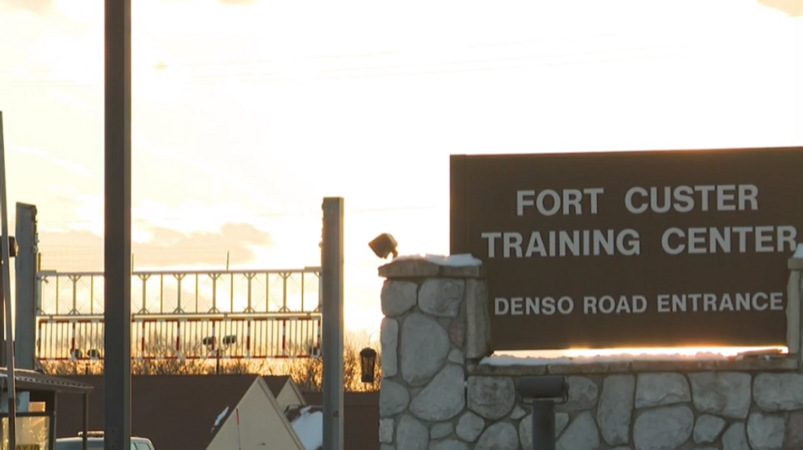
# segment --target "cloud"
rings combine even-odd
[[[46,150],[41,148],[26,146],[15,146],[14,149],[18,154],[30,156],[45,164],[50,164],[56,169],[62,170],[78,176],[87,177],[91,177],[97,175],[85,165],[77,162],[71,159],[66,159],[61,157],[55,152]]]
[[[144,243],[135,243],[132,250],[135,255],[137,266],[144,266],[209,265],[223,266],[226,261],[226,253],[229,252],[232,264],[252,262],[254,258],[253,247],[271,247],[273,243],[269,235],[248,224],[225,224],[218,233],[204,232],[197,232],[186,234],[174,230],[163,228],[156,228],[152,230],[152,239]]]
[[[151,238],[145,242],[133,242],[132,247],[136,269],[156,269],[164,267],[212,266],[221,268],[225,267],[227,251],[230,255],[232,267],[256,263],[254,248],[273,246],[273,240],[268,234],[249,224],[231,224],[226,224],[217,232],[199,232],[187,233],[165,228],[153,228],[149,230]],[[87,231],[67,231],[63,232],[43,232],[40,236],[40,250],[43,254],[44,269],[64,271],[75,270],[102,270],[103,241],[101,236]]]
[[[6,0],[6,4],[18,8],[25,9],[38,14],[43,14],[49,11],[53,4],[53,0]]]
[[[792,16],[803,16],[803,0],[759,0],[759,4],[773,8],[778,9]]]

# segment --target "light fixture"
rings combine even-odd
[[[208,351],[212,351],[215,347],[216,341],[216,337],[214,336],[207,336],[202,339],[202,344],[206,347]]]
[[[392,254],[394,259],[398,256],[397,247],[397,242],[391,234],[387,233],[382,233],[371,241],[368,245],[379,258],[387,258],[388,255]]]
[[[236,344],[237,339],[237,335],[227,335],[222,338],[222,342],[223,346],[227,348],[228,347],[232,345]]]
[[[16,257],[19,253],[19,245],[16,240],[14,236],[10,236],[8,237],[9,241],[9,257]]]
[[[100,360],[101,357],[100,352],[98,349],[89,349],[87,352],[87,356],[94,362]]]
[[[365,347],[360,352],[361,378],[362,383],[373,383],[375,379],[374,372],[375,374],[375,367],[377,352],[373,349],[369,347]]]
[[[73,361],[80,360],[83,356],[83,352],[79,349],[75,348],[70,350],[70,359]]]

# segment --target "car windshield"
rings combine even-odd
[[[56,441],[55,450],[83,450],[82,441],[80,440],[60,441]],[[102,440],[96,439],[87,441],[87,450],[104,450],[104,444]],[[153,448],[145,442],[136,441],[132,440],[131,445],[131,450],[150,450]]]
[[[76,441],[56,442],[55,450],[83,450],[82,444],[82,440],[74,440]],[[92,450],[103,450],[103,441],[94,440],[87,443],[87,449]]]

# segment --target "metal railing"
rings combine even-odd
[[[321,335],[320,292],[320,267],[310,267],[302,269],[279,270],[195,271],[137,271],[132,274],[132,357],[145,359],[268,358],[305,357],[319,355]],[[39,271],[37,276],[37,357],[41,360],[84,360],[103,359],[103,272],[71,272]]]

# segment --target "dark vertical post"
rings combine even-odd
[[[46,404],[46,411],[50,411],[49,415],[50,419],[50,442],[55,442],[56,436],[56,430],[58,426],[58,422],[56,412],[58,404],[57,396],[55,392],[49,394],[47,399],[45,400]]]
[[[5,314],[5,306],[4,303],[0,305],[0,341],[2,341],[2,345],[0,345],[0,366],[6,367],[6,361],[5,357],[6,353]],[[2,111],[0,111],[0,152],[2,152],[3,163],[4,165],[4,154],[5,150],[4,143],[4,139],[3,122]],[[2,276],[0,276],[0,292],[3,292],[3,287]],[[0,256],[0,274],[2,271],[2,259]],[[3,189],[5,189],[4,185]]]
[[[8,420],[8,442],[9,448],[16,449],[16,392],[14,358],[14,347],[12,329],[12,314],[10,290],[10,239],[8,234],[7,211],[7,190],[2,112],[0,112],[0,222],[2,222],[2,236],[0,244],[0,251],[2,263],[0,267],[0,278],[2,282],[0,286],[0,292],[2,292],[3,308],[5,309],[4,320],[5,355],[7,372]]]
[[[6,365],[6,361],[5,357],[6,353],[5,346],[6,342],[5,333],[5,316],[4,312],[5,308],[4,305],[0,305],[0,334],[3,334],[0,338],[2,345],[0,345],[0,366],[5,367]],[[0,292],[3,289],[2,276],[0,276]],[[0,260],[0,270],[2,270],[2,263]]]
[[[131,0],[105,0],[105,181],[104,294],[105,366],[104,370],[105,392],[105,450],[128,450],[130,445],[130,351],[131,309],[130,296],[131,262],[130,217],[131,193]]]
[[[536,377],[522,377],[517,379],[516,389],[525,401],[532,401],[532,450],[555,450],[555,427],[554,406],[556,401],[566,402],[568,394],[568,384],[563,376],[540,376]]]
[[[343,268],[344,261],[343,252],[343,198],[324,198],[323,205],[322,281],[323,309],[323,412],[324,416],[323,429],[323,450],[343,450],[343,435]]]
[[[16,203],[16,218],[15,237],[19,248],[15,261],[15,279],[16,285],[15,300],[16,306],[15,323],[16,357],[17,367],[31,370],[35,369],[35,333],[36,311],[37,307],[35,294],[36,290],[36,265],[38,249],[37,244],[36,218],[37,212],[36,206],[20,203]]]
[[[555,423],[554,402],[551,400],[535,400],[533,403],[532,426],[532,435],[533,449],[538,450],[555,450]]]
[[[83,397],[83,422],[82,427],[83,431],[82,436],[82,450],[88,450],[88,446],[87,442],[88,438],[89,416],[89,394],[84,392]]]

